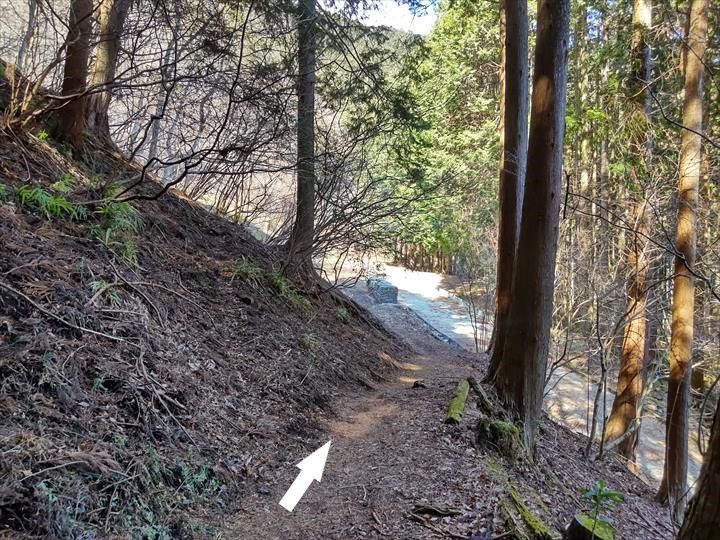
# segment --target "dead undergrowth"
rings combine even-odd
[[[73,160],[66,149],[41,131],[0,139],[0,501],[0,527],[24,536],[90,538],[112,535],[153,538],[210,536],[215,515],[232,511],[271,474],[275,457],[310,440],[317,430],[313,415],[331,413],[330,405],[342,388],[371,385],[389,366],[377,353],[399,354],[387,336],[337,307],[331,298],[306,293],[279,272],[277,254],[253,240],[243,229],[169,193],[156,201],[112,202],[112,195],[137,176],[136,166],[106,152],[89,150],[84,163]],[[141,189],[156,191],[160,187],[151,183]]]

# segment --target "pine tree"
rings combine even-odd
[[[491,360],[487,378],[493,379],[501,363],[507,328],[507,319],[510,309],[512,278],[516,255],[525,178],[525,167],[527,155],[528,63],[528,29],[527,0],[507,0],[501,4],[501,78],[503,82],[501,90],[501,160],[499,190],[499,212],[495,316],[493,330]]]
[[[671,322],[670,365],[667,402],[665,467],[663,480],[657,498],[670,501],[673,519],[680,523],[685,508],[687,484],[690,386],[693,338],[695,286],[692,270],[696,259],[698,193],[700,179],[702,139],[704,55],[707,36],[707,0],[691,0],[687,35],[684,42],[689,51],[684,54],[684,78],[683,125],[679,161],[679,186],[678,215],[675,240],[676,250]]]
[[[316,24],[316,9],[315,0],[300,0],[298,19],[298,70],[297,151],[297,205],[296,216],[288,247],[290,260],[294,260],[308,271],[312,266],[312,250],[314,235],[315,175],[315,96],[316,42],[315,38]]]
[[[541,0],[538,5],[537,30],[525,192],[523,200],[522,215],[506,341],[495,385],[500,395],[512,405],[524,423],[524,443],[529,453],[533,455],[536,435],[541,413],[550,334],[561,193],[567,70],[567,45],[569,21],[569,4],[567,0]]]
[[[621,352],[621,359],[615,398],[605,432],[606,444],[618,439],[636,427],[643,385],[643,368],[648,330],[647,306],[648,294],[650,217],[651,213],[648,202],[641,193],[635,193],[631,211],[633,228],[632,240],[628,252],[627,308],[625,314],[625,324]],[[644,178],[648,172],[651,147],[649,88],[652,68],[651,52],[648,39],[652,21],[652,5],[650,0],[635,0],[633,6],[631,54],[632,64],[629,93],[633,104],[630,145],[634,154],[634,176]],[[629,459],[634,459],[637,440],[637,430],[619,442],[618,453]]]

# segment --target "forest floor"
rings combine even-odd
[[[381,264],[381,272],[384,278],[399,289],[398,299],[401,304],[409,307],[435,328],[469,351],[475,351],[474,331],[466,306],[458,296],[462,288],[459,278],[431,272],[420,272],[389,264]],[[545,408],[551,418],[581,434],[587,435],[591,424],[592,402],[595,396],[599,377],[599,366],[592,366],[591,373],[587,372],[586,358],[582,356],[571,363],[564,363],[553,368],[546,391]],[[663,472],[665,440],[663,387],[658,387],[659,400],[649,399],[645,409],[636,463],[628,462],[628,466],[653,486],[659,485]],[[690,441],[688,471],[688,485],[693,486],[698,477],[703,458],[698,449],[696,435],[693,430]],[[492,330],[492,313],[481,313],[479,317],[479,339],[481,351],[485,349]],[[605,398],[606,411],[611,410],[614,393],[609,389]],[[354,290],[361,290],[365,288],[364,280],[360,280]],[[617,374],[612,370],[609,379],[611,387]]]
[[[412,355],[409,360],[397,365],[397,370],[374,389],[348,394],[336,405],[337,415],[318,421],[323,433],[316,445],[333,440],[321,484],[314,483],[291,514],[276,504],[299,471],[293,465],[305,456],[289,453],[276,485],[244,501],[243,508],[226,526],[228,538],[384,538],[405,539],[428,538],[522,538],[522,532],[508,536],[507,503],[510,492],[518,494],[525,507],[547,525],[547,538],[558,537],[574,513],[585,508],[580,493],[600,478],[626,495],[626,502],[609,513],[622,538],[637,540],[674,537],[666,510],[652,501],[653,491],[614,457],[600,463],[590,463],[581,456],[586,439],[546,418],[541,428],[538,463],[509,461],[495,452],[477,448],[473,428],[481,414],[471,402],[459,427],[443,423],[447,404],[460,377],[480,377],[485,360],[433,337],[426,323],[403,305],[375,304],[359,286],[350,292],[351,297],[368,308],[383,325],[405,343]],[[522,530],[523,515],[515,515]]]

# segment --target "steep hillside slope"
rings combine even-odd
[[[388,337],[327,296],[308,296],[280,273],[279,259],[238,227],[170,193],[157,200],[128,203],[96,203],[138,175],[134,165],[99,151],[90,156],[91,167],[72,160],[66,150],[41,132],[0,140],[0,518],[0,528],[34,536],[90,538],[109,534],[153,537],[211,535],[213,515],[232,511],[246,493],[262,490],[269,465],[277,455],[312,446],[316,433],[314,416],[328,414],[331,405],[361,386],[367,387],[390,366],[386,359],[399,353]],[[157,191],[158,185],[145,185],[146,193]]]

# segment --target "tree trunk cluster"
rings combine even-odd
[[[462,271],[461,266],[455,257],[445,253],[441,250],[428,250],[421,244],[417,244],[403,241],[398,239],[395,244],[395,252],[393,258],[395,262],[413,270],[431,272],[452,275]]]

